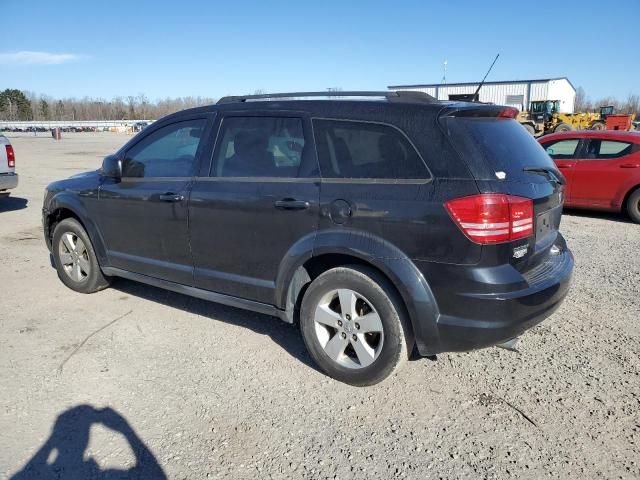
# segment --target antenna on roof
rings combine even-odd
[[[495,58],[484,77],[477,88],[475,92],[471,101],[478,102],[479,100],[479,94],[480,90],[484,83],[488,75],[491,71],[497,60],[499,56],[499,54],[497,54]]]

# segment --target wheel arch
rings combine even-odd
[[[296,322],[296,316],[303,295],[310,282],[324,271],[341,265],[356,264],[372,268],[382,275],[396,291],[408,316],[413,335],[421,353],[426,354],[431,351],[435,351],[439,342],[437,330],[437,321],[439,314],[436,301],[426,279],[411,260],[398,249],[387,241],[371,234],[344,229],[318,232],[314,237],[303,239],[291,248],[281,265],[276,282],[276,305],[284,311],[283,319],[291,323]]]
[[[622,199],[620,205],[620,210],[624,212],[626,209],[627,203],[630,196],[636,191],[640,189],[640,183],[633,185],[625,189],[626,193],[621,197]]]
[[[76,199],[72,196],[64,192],[55,196],[50,202],[43,223],[44,234],[47,246],[51,251],[51,245],[53,233],[56,224],[67,218],[74,218],[82,225],[90,239],[97,257],[100,265],[105,265],[107,261],[106,250],[104,243],[97,227],[88,214],[85,207]]]

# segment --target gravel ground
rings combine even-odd
[[[552,317],[522,337],[518,354],[495,348],[469,353],[439,355],[437,361],[423,359],[410,362],[395,376],[377,386],[358,389],[331,380],[313,367],[297,330],[273,318],[218,305],[122,280],[98,294],[81,295],[64,287],[51,267],[41,233],[40,216],[43,188],[49,181],[99,166],[102,157],[129,139],[122,134],[67,134],[56,144],[50,137],[9,134],[16,151],[20,185],[9,198],[0,199],[0,478],[12,477],[29,463],[35,471],[76,478],[123,471],[151,478],[164,474],[171,478],[451,478],[640,478],[640,255],[640,227],[614,215],[568,212],[561,227],[576,258],[574,282],[567,301]]]

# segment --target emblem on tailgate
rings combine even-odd
[[[528,250],[528,245],[523,245],[518,247],[514,248],[513,253],[513,257],[517,259],[521,258],[527,254]]]

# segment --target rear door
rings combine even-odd
[[[553,160],[564,176],[566,180],[565,199],[565,203],[569,205],[573,204],[572,190],[573,182],[573,172],[577,162],[577,154],[581,149],[581,140],[577,138],[570,139],[554,140],[542,143],[547,153]]]
[[[195,267],[195,283],[199,288],[268,304],[274,304],[276,279],[281,263],[295,243],[306,240],[312,242],[318,226],[319,183],[317,162],[310,135],[310,122],[303,114],[289,113],[248,114],[244,112],[237,114],[228,113],[221,119],[209,175],[196,178],[192,190],[189,216],[191,244]]]
[[[640,168],[640,160],[633,161],[633,153],[637,150],[631,142],[598,138],[589,138],[584,140],[584,145],[572,171],[572,200],[577,205],[590,207],[611,208],[615,197],[629,175],[629,168]]]

